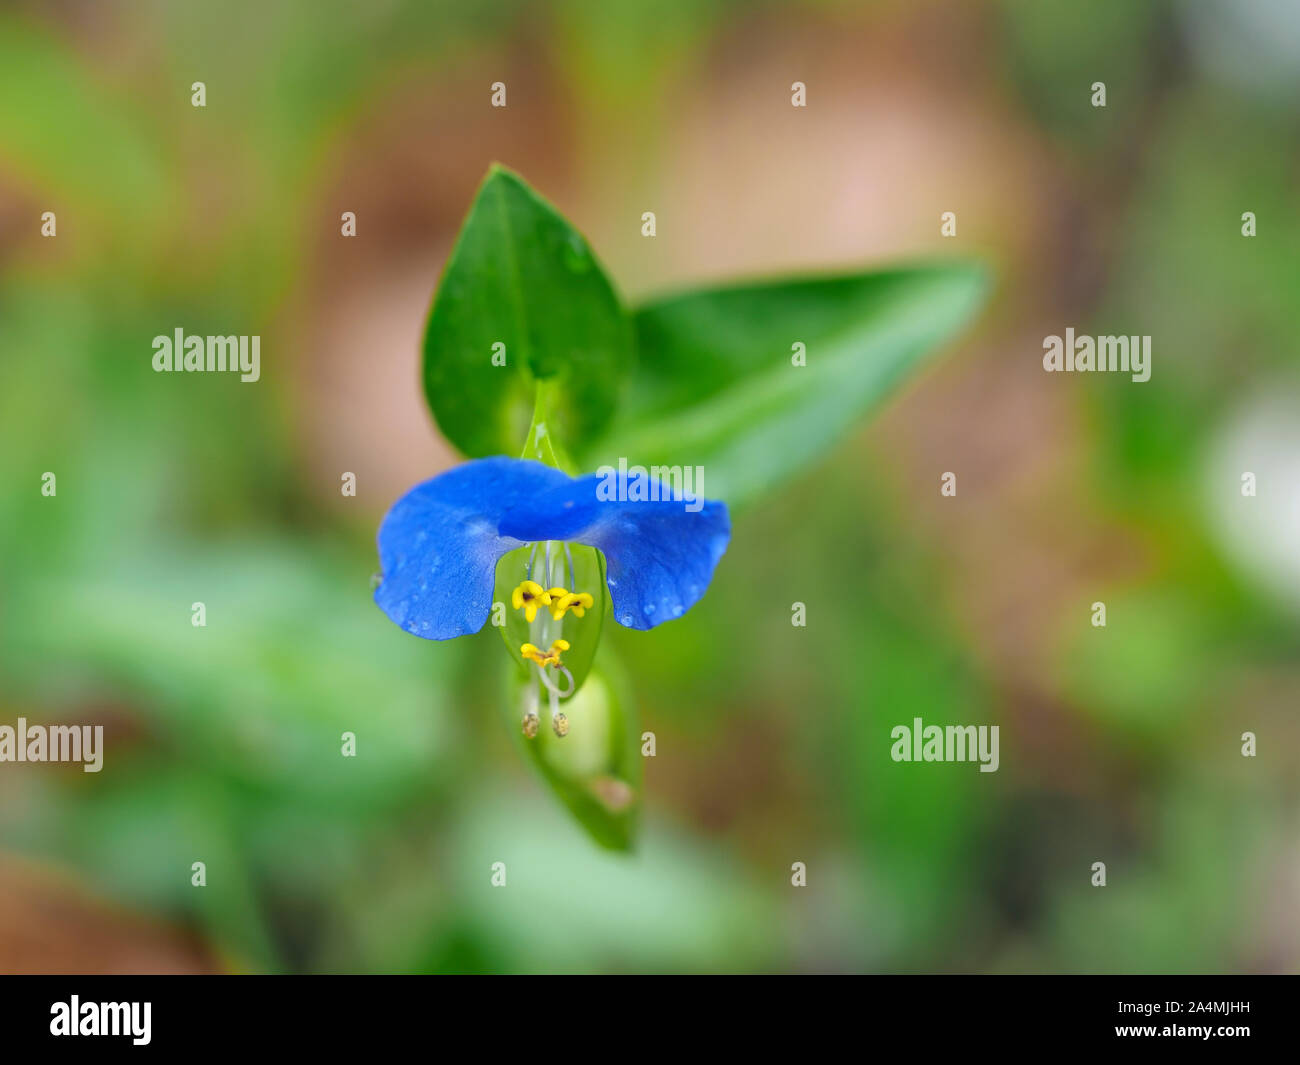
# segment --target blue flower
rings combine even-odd
[[[618,499],[601,473],[575,478],[536,461],[496,457],[469,461],[414,487],[394,504],[379,527],[378,547],[383,576],[374,598],[385,614],[405,631],[429,639],[449,639],[481,630],[492,608],[497,563],[508,552],[530,545],[579,543],[598,549],[605,556],[607,584],[617,622],[641,631],[680,616],[701,598],[728,543],[731,528],[725,503],[698,499],[692,505],[655,490],[648,498]],[[568,609],[578,616],[592,603],[590,590],[544,588],[528,580],[515,589],[514,607],[528,611],[528,621],[544,606],[558,619]],[[569,646],[563,639],[545,651],[526,643],[524,653],[544,673],[548,665],[560,666],[559,654]]]

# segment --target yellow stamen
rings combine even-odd
[[[557,598],[553,595],[550,607],[553,618],[557,620],[562,619],[566,611],[571,611],[576,617],[580,618],[584,616],[585,610],[594,604],[594,599],[590,593],[565,592],[562,597]]]
[[[523,608],[527,622],[531,624],[535,618],[539,606],[549,606],[552,600],[550,594],[538,584],[531,580],[525,580],[513,590],[511,598],[512,606],[516,609]]]
[[[544,652],[531,643],[524,643],[520,649],[520,653],[523,658],[535,662],[539,667],[554,666],[558,668],[562,665],[560,654],[569,650],[571,646],[567,640],[559,639],[552,643],[550,649]]]
[[[558,620],[563,617],[563,611],[557,611],[559,603],[569,596],[568,590],[560,586],[547,589],[547,594],[550,599],[549,607],[554,619]]]

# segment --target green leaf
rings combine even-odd
[[[516,454],[529,426],[538,382],[548,384],[551,431],[571,448],[585,444],[604,428],[620,393],[620,383],[633,357],[631,325],[616,293],[583,237],[516,174],[494,165],[481,186],[440,281],[425,336],[423,376],[426,396],[443,435],[469,456]]]
[[[984,300],[987,284],[983,269],[967,264],[914,267],[863,274],[749,284],[683,294],[646,305],[634,314],[639,343],[637,374],[615,428],[606,438],[584,452],[587,468],[624,458],[641,464],[703,466],[707,495],[735,505],[749,501],[818,458],[900,379],[967,322]],[[803,344],[805,365],[796,365],[796,344]]]
[[[512,677],[508,701],[512,725],[526,753],[546,783],[597,843],[611,850],[631,850],[638,826],[642,764],[639,747],[640,737],[634,706],[616,662],[606,653],[600,669],[591,671],[582,690],[557,706],[567,717],[570,730],[562,739],[549,728],[549,710],[545,702],[535,705],[536,684]],[[535,738],[524,738],[519,726],[526,711],[537,708],[543,724]]]

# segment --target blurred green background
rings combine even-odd
[[[1300,962],[1300,633],[1300,195],[1300,7],[1277,2],[648,2],[120,3],[8,3],[0,18],[0,719],[105,725],[105,769],[0,764],[0,970],[227,971],[1293,971]],[[439,270],[477,183],[493,159],[517,169],[583,230],[628,298],[725,278],[948,255],[988,261],[999,285],[980,323],[815,470],[741,516],[709,596],[685,618],[647,634],[610,632],[659,753],[646,763],[645,838],[631,859],[598,851],[529,773],[497,706],[501,649],[495,632],[440,646],[405,636],[370,601],[376,523],[398,493],[457,460],[431,423],[418,388],[419,339]],[[1154,336],[1151,382],[1042,373],[1042,337],[1065,330]],[[262,335],[262,381],[151,372],[152,336],[186,332]],[[912,719],[1001,726],[1001,768],[891,762],[889,730]],[[940,238],[940,212],[957,212],[958,237]],[[358,758],[339,757],[341,732],[357,733]],[[789,107],[794,80],[808,83],[808,108]],[[488,106],[496,80],[508,83],[508,108]],[[1257,473],[1259,496],[1241,497],[1241,472]],[[792,602],[807,603],[807,628],[790,627]],[[508,864],[508,888],[490,886],[494,861]],[[1107,862],[1108,886],[1090,886],[1092,862]],[[958,474],[958,496],[939,496],[943,472]],[[191,82],[206,82],[207,107],[190,106]],[[191,602],[206,602],[207,628],[190,625]],[[39,235],[43,211],[56,212],[57,238]],[[356,499],[339,494],[343,471],[358,475]],[[1095,600],[1108,605],[1106,629],[1088,623]],[[789,884],[794,861],[808,864],[807,888]],[[1107,83],[1107,107],[1090,106],[1092,82]],[[659,219],[654,240],[639,235],[644,210]],[[1256,212],[1258,237],[1241,236],[1242,212]]]

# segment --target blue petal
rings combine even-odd
[[[380,525],[377,539],[383,578],[374,595],[375,601],[389,618],[407,632],[430,639],[446,639],[479,631],[487,620],[492,601],[496,566],[502,555],[523,545],[519,540],[498,534],[499,521],[508,509],[549,490],[573,483],[564,473],[537,462],[499,457],[470,461],[416,486],[394,504]]]
[[[525,541],[568,540],[600,548],[607,560],[607,581],[614,605],[614,617],[623,626],[643,630],[680,616],[702,597],[729,542],[730,526],[727,508],[722,502],[705,500],[700,511],[688,511],[683,501],[608,501],[597,498],[598,474],[554,486],[519,503],[501,519],[500,535]]]

